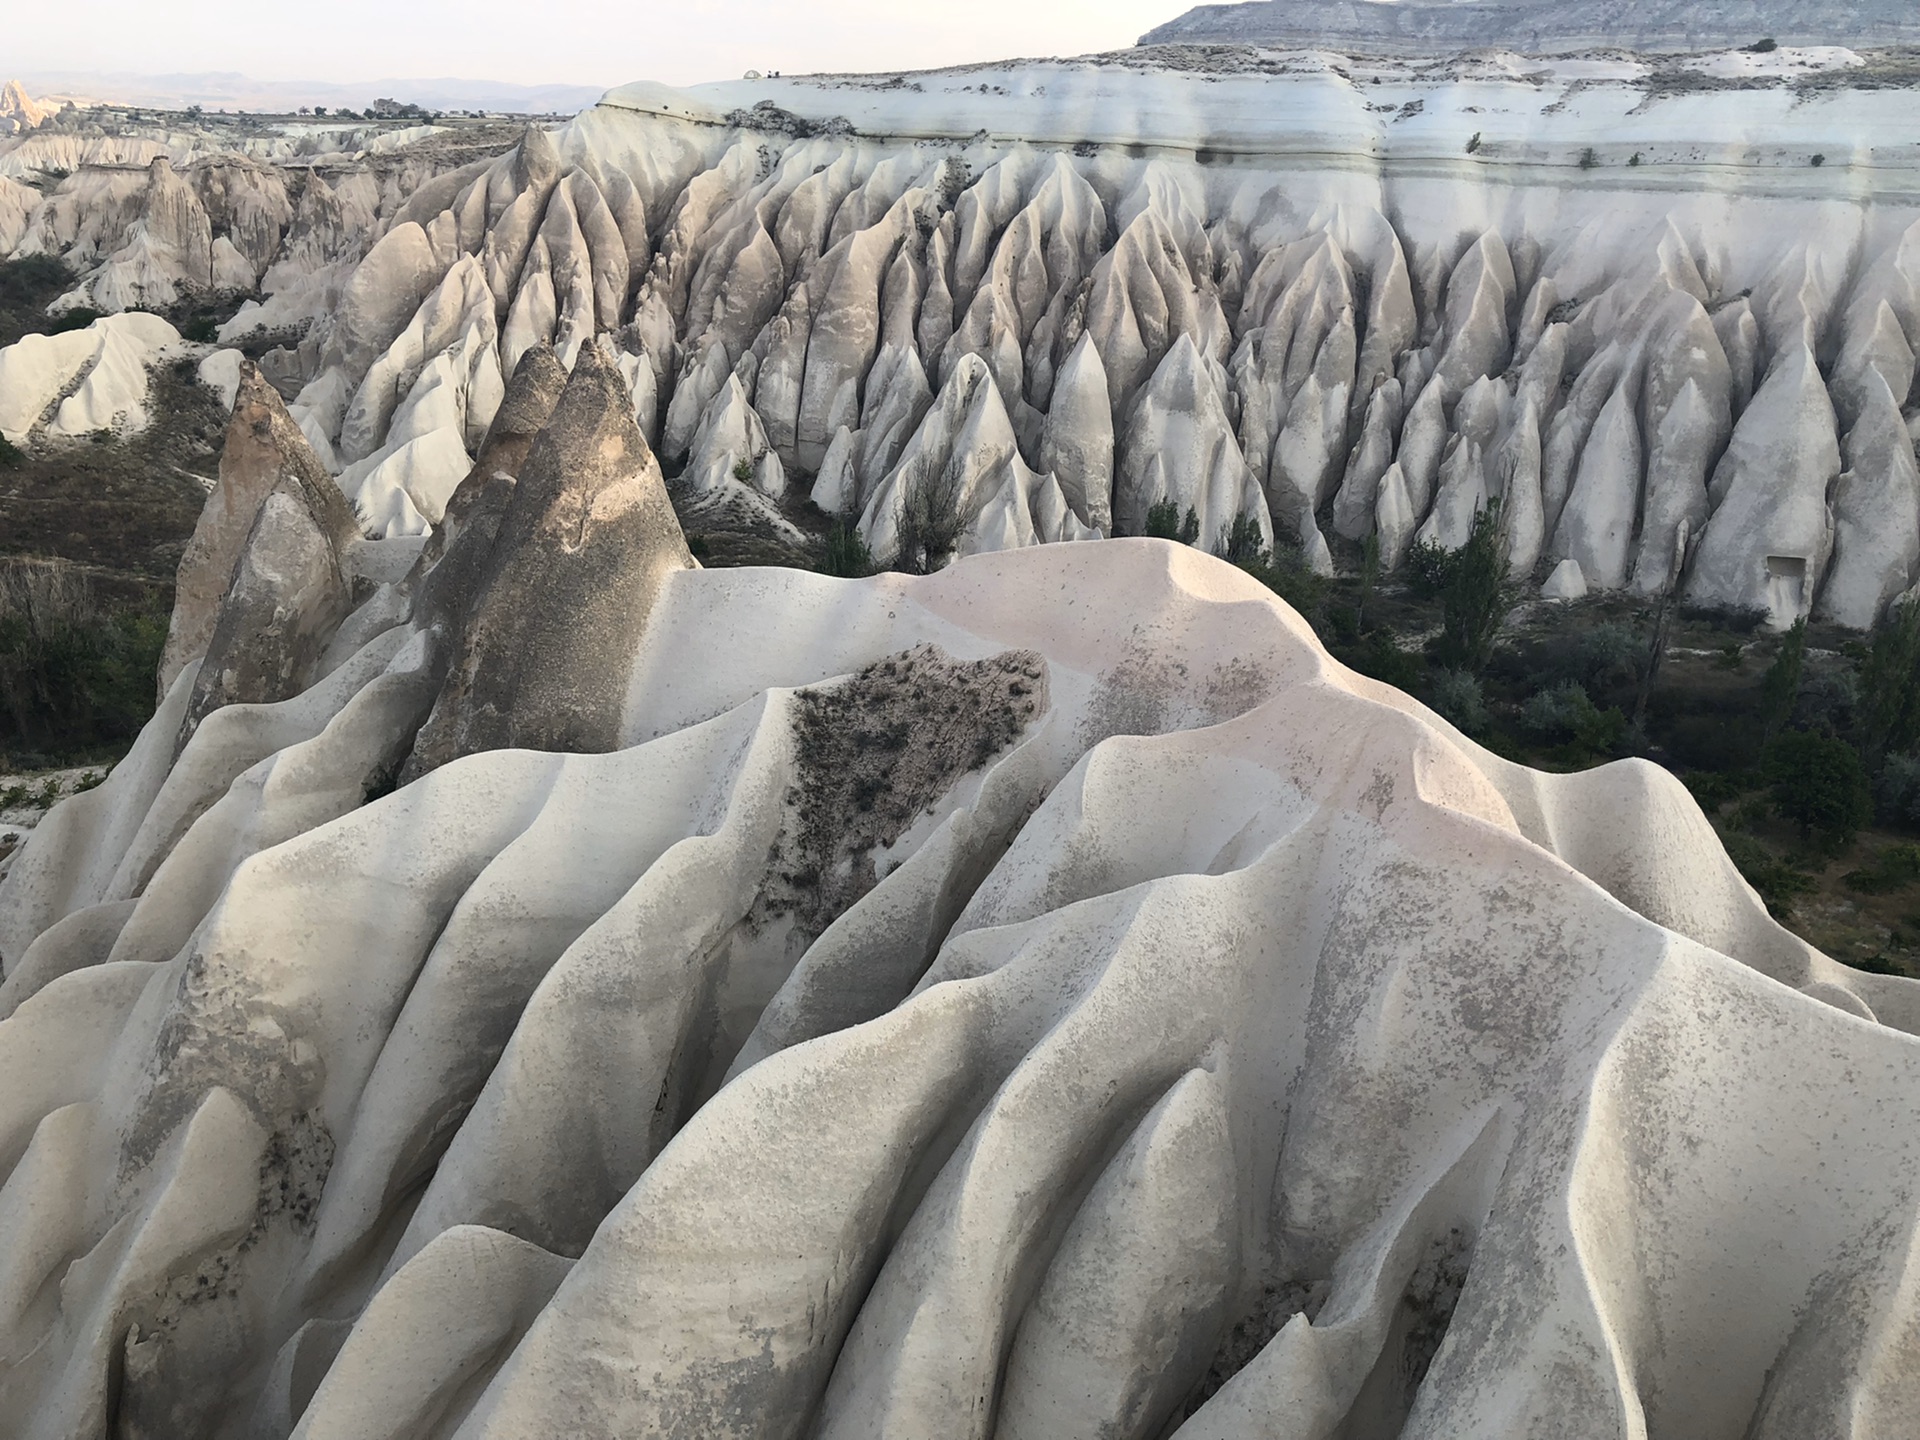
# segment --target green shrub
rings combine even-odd
[[[1409,586],[1416,596],[1425,599],[1437,597],[1444,589],[1452,575],[1456,554],[1430,542],[1415,542],[1406,553],[1404,567]]]
[[[1887,756],[1874,778],[1873,791],[1876,815],[1885,824],[1920,828],[1920,757],[1906,754]]]
[[[1584,170],[1595,168],[1599,165],[1599,159],[1596,150],[1592,147],[1586,147],[1582,153],[1578,165]]]
[[[1796,824],[1804,841],[1812,841],[1833,852],[1846,848],[1872,816],[1872,799],[1866,771],[1855,748],[1843,740],[1811,731],[1791,730],[1778,735],[1768,750],[1767,769],[1774,807],[1781,816]]]
[[[1576,638],[1568,664],[1569,674],[1591,694],[1636,685],[1644,675],[1649,657],[1648,639],[1632,627],[1616,622],[1605,622],[1583,632]]]
[[[1419,688],[1427,668],[1421,655],[1401,650],[1383,628],[1370,633],[1363,648],[1343,658],[1360,674],[1410,693]]]
[[[199,344],[212,344],[218,341],[218,322],[212,314],[198,314],[184,321],[179,328],[184,340]]]
[[[1744,787],[1739,779],[1733,775],[1721,772],[1693,770],[1680,777],[1701,808],[1710,815],[1743,793]]]
[[[1467,541],[1453,557],[1442,592],[1443,618],[1436,656],[1444,666],[1478,673],[1486,666],[1513,594],[1507,578],[1499,505],[1496,501],[1476,513]]]
[[[63,260],[54,255],[36,254],[0,262],[0,306],[31,306],[44,304],[50,298],[69,289],[77,278]]]
[[[1216,553],[1266,585],[1312,623],[1325,604],[1329,583],[1310,569],[1297,545],[1282,541],[1266,547],[1261,527],[1252,515],[1244,512],[1234,518]],[[1191,509],[1181,529],[1184,535],[1190,523],[1197,535],[1197,518]]]
[[[1907,751],[1920,741],[1920,603],[1895,604],[1874,632],[1867,655],[1861,665],[1858,692],[1862,699],[1856,710],[1861,745],[1870,761],[1889,753]]]
[[[1200,528],[1196,510],[1189,505],[1183,519],[1176,501],[1167,499],[1150,506],[1146,515],[1145,532],[1147,537],[1165,539],[1191,545],[1198,541]]]
[[[1469,734],[1483,733],[1488,727],[1489,719],[1480,679],[1466,670],[1444,669],[1433,674],[1428,702],[1434,710],[1460,730]]]
[[[1762,680],[1762,714],[1767,734],[1770,738],[1792,715],[1799,691],[1804,664],[1806,632],[1806,621],[1801,617],[1786,631],[1773,661]]]
[[[1252,513],[1243,512],[1236,515],[1216,552],[1220,557],[1235,565],[1243,565],[1249,562],[1264,562],[1268,557],[1268,547],[1259,523]],[[1197,537],[1197,515],[1195,527]]]
[[[1792,722],[1796,728],[1816,730],[1828,734],[1846,735],[1853,731],[1859,697],[1855,677],[1847,671],[1828,667],[1805,672],[1793,707]]]
[[[1777,48],[1777,41],[1772,37],[1765,37],[1746,47],[1747,53],[1773,53]]]
[[[1920,845],[1905,843],[1890,846],[1876,857],[1873,865],[1849,872],[1842,879],[1849,888],[1863,893],[1881,895],[1904,888],[1920,878]]]
[[[1824,166],[1827,157],[1822,153],[1816,153],[1810,157],[1810,165],[1817,168]]]
[[[22,451],[6,438],[4,434],[0,434],[0,469],[17,469],[25,463],[26,457]]]
[[[1476,153],[1481,146],[1482,136],[1481,132],[1475,132],[1465,144],[1465,152],[1470,155]]]
[[[102,312],[88,307],[76,306],[51,319],[46,334],[57,334],[86,328],[102,317]]]
[[[748,459],[742,458],[736,462],[732,469],[732,477],[737,481],[743,483],[751,483],[753,476],[753,469],[752,464]]]
[[[1598,709],[1580,684],[1570,681],[1534,694],[1522,705],[1519,721],[1522,730],[1540,740],[1567,744],[1596,753],[1609,753],[1617,748],[1626,731],[1626,717],[1616,708]]]
[[[825,539],[823,558],[819,567],[820,573],[832,576],[855,578],[873,574],[875,569],[872,556],[852,517],[842,516],[835,520]]]

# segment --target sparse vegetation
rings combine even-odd
[[[0,751],[41,761],[80,758],[131,739],[153,709],[153,677],[165,638],[165,618],[139,610],[112,610],[102,605],[86,572],[62,560],[0,560]]]
[[[1188,507],[1183,518],[1176,501],[1169,499],[1154,503],[1149,507],[1145,520],[1145,533],[1147,537],[1171,540],[1190,545],[1198,541],[1200,530],[1197,514],[1193,507]]]
[[[1595,168],[1599,165],[1599,158],[1594,147],[1589,146],[1584,149],[1579,159],[1579,167],[1584,170]]]
[[[872,555],[852,516],[842,516],[835,519],[824,540],[823,557],[819,567],[821,573],[832,576],[855,578],[873,574],[875,568]]]
[[[928,574],[944,566],[955,553],[961,529],[961,521],[958,512],[957,476],[945,470],[941,475],[911,490],[907,496],[899,532],[899,550],[894,567],[911,573]]]
[[[56,326],[45,313],[46,306],[73,286],[78,278],[58,256],[41,254],[0,261],[0,346],[8,345],[29,333],[46,333]]]
[[[1442,631],[1436,654],[1443,665],[1477,674],[1484,668],[1514,594],[1506,578],[1504,531],[1500,522],[1500,507],[1496,501],[1477,512],[1466,543],[1449,559],[1441,592],[1443,607]]]
[[[1806,640],[1806,621],[1804,617],[1795,622],[1785,634],[1774,660],[1762,679],[1761,708],[1766,737],[1771,740],[1792,714],[1799,691],[1804,663]]]
[[[1434,674],[1427,701],[1434,710],[1462,731],[1471,735],[1483,733],[1491,723],[1479,677],[1465,670],[1443,669]]]

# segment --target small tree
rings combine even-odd
[[[1859,735],[1868,760],[1876,764],[1886,755],[1905,751],[1920,743],[1920,600],[1909,600],[1893,605],[1876,631],[1860,675],[1859,700],[1861,711]]]
[[[1818,840],[1823,848],[1836,852],[1847,847],[1872,816],[1872,799],[1865,768],[1853,747],[1841,739],[1806,731],[1786,731],[1769,748],[1767,769],[1772,783],[1772,798],[1778,814],[1798,825],[1803,840]]]
[[[912,489],[907,498],[899,530],[899,551],[894,566],[910,573],[931,574],[946,564],[956,550],[962,526],[958,511],[958,479],[949,469],[933,480]]]
[[[872,555],[852,516],[840,516],[835,519],[825,538],[823,558],[819,568],[821,573],[832,576],[854,578],[870,575],[874,570]]]
[[[1356,607],[1356,628],[1364,633],[1366,626],[1366,612],[1373,599],[1380,571],[1380,548],[1378,531],[1369,531],[1364,544],[1359,577],[1359,589]]]
[[[1183,519],[1176,501],[1168,499],[1150,505],[1146,516],[1145,533],[1147,537],[1171,540],[1190,545],[1198,541],[1200,530],[1196,509],[1189,505]]]
[[[1267,545],[1257,520],[1251,513],[1243,512],[1236,515],[1216,552],[1220,557],[1237,566],[1253,563],[1264,563],[1269,558]]]
[[[1774,660],[1762,680],[1762,709],[1766,738],[1772,739],[1792,714],[1800,687],[1804,665],[1806,622],[1803,616],[1785,632]]]
[[[1512,597],[1507,580],[1499,502],[1492,502],[1476,514],[1467,541],[1455,555],[1442,590],[1443,621],[1437,656],[1443,666],[1479,674],[1487,663]]]

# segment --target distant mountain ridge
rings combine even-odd
[[[1612,46],[1652,52],[1682,52],[1746,45],[1769,37],[1782,45],[1837,44],[1859,46],[1920,45],[1920,7],[1911,0],[1828,0],[1812,5],[1789,0],[1521,0],[1434,3],[1430,0],[1335,0],[1309,5],[1299,0],[1258,0],[1254,3],[1199,6],[1142,36],[1139,44],[1212,43],[1319,45],[1390,54],[1427,53],[1479,48],[1505,48],[1540,54]]]
[[[359,82],[257,80],[235,72],[145,74],[41,71],[21,74],[20,80],[32,94],[82,94],[113,103],[160,109],[183,109],[193,104],[208,109],[290,112],[302,106],[363,109],[381,97],[438,110],[470,110],[533,114],[573,114],[595,103],[608,87],[572,84],[534,85],[448,77],[377,79]]]

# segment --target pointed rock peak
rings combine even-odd
[[[543,342],[530,348],[520,360],[499,407],[475,455],[473,466],[448,500],[441,520],[427,540],[415,568],[414,583],[434,569],[479,508],[504,508],[504,495],[510,492],[538,433],[545,429],[570,378],[549,344]],[[498,515],[488,523],[497,527]]]
[[[345,544],[358,536],[344,499],[329,478],[315,484],[292,472],[281,475],[255,513],[226,593],[220,601],[205,658],[196,679],[176,745],[178,755],[207,714],[229,704],[272,704],[298,694],[306,687],[336,630],[351,609],[352,591],[342,563]]]
[[[304,503],[336,546],[359,538],[359,527],[350,507],[279,396],[251,361],[244,362],[219,467],[219,481],[203,509],[177,571],[175,605],[158,678],[161,696],[186,665],[206,651],[238,563],[256,519],[269,494],[285,479],[296,484],[306,497]]]
[[[633,418],[630,388],[603,343],[583,344],[548,423],[532,443],[522,477],[521,493],[529,505],[543,505],[558,494],[575,493],[587,498],[604,487],[650,473],[654,486],[664,485],[652,451]]]
[[[1142,403],[1150,402],[1168,409],[1196,411],[1219,404],[1218,393],[1205,361],[1191,334],[1183,331],[1171,346],[1152,376],[1142,397]]]
[[[345,513],[352,537],[359,531],[352,523],[350,511],[300,427],[290,415],[280,394],[265,378],[251,360],[241,362],[239,383],[220,462],[220,486],[255,491],[250,513],[281,474],[289,474],[331,492],[340,503],[332,518]]]
[[[560,156],[548,131],[531,123],[525,130],[515,155],[514,177],[518,189],[525,190],[557,181],[563,168]]]
[[[507,385],[500,405],[480,447],[479,459],[515,439],[528,444],[549,422],[570,378],[550,343],[540,341],[523,353]],[[524,443],[519,454],[526,453]]]
[[[972,404],[982,383],[992,384],[991,373],[984,359],[976,353],[968,352],[958,359],[941,387],[938,402],[943,408],[950,404],[963,408]]]
[[[653,456],[631,416],[630,397],[616,362],[600,344],[585,345],[549,424],[535,441],[502,520],[444,686],[401,777],[404,782],[468,753],[507,747],[596,754],[616,747],[631,666],[661,587],[671,572],[695,567]]]

